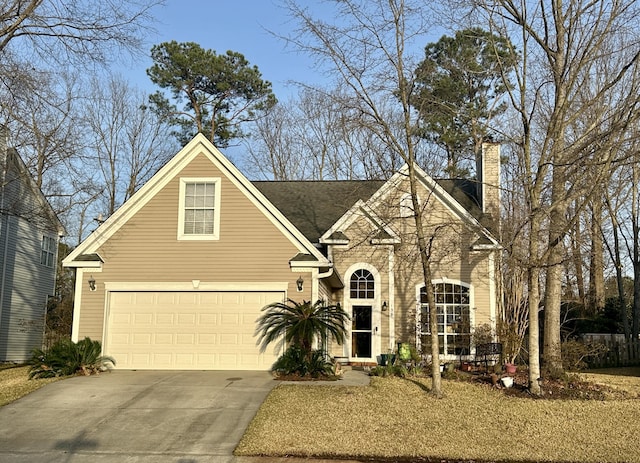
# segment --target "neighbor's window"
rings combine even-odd
[[[469,287],[460,284],[448,283],[438,283],[434,285],[437,314],[437,320],[440,354],[461,355],[468,355],[470,351],[470,304]],[[420,307],[425,316],[426,324],[422,327],[423,345],[430,345],[430,335],[428,305],[426,301],[426,292],[424,285],[420,290]]]
[[[54,267],[55,262],[56,248],[56,240],[48,236],[43,236],[41,247],[41,264],[51,268]]]
[[[355,299],[373,299],[375,296],[375,289],[374,276],[368,270],[360,269],[353,273],[350,279],[350,298]]]
[[[220,180],[216,178],[181,179],[180,190],[179,230],[178,238],[185,240],[201,240],[218,239],[219,233],[219,214],[220,194],[219,190]]]

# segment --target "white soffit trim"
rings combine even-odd
[[[311,254],[320,260],[326,262],[326,258],[288,221],[280,211],[276,209],[224,155],[202,134],[198,134],[184,147],[124,204],[110,217],[90,235],[68,256],[62,261],[68,264],[82,254],[95,252],[150,200],[199,154],[204,154],[215,166],[219,168],[234,185],[247,196],[250,201],[290,240],[299,251]]]
[[[63,267],[89,268],[89,269],[93,268],[97,268],[98,269],[102,268],[103,262],[97,261],[77,261],[73,262],[69,261],[69,262],[65,259],[63,262]]]

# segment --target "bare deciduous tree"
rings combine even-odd
[[[85,107],[84,119],[87,127],[87,144],[94,155],[100,174],[99,184],[103,185],[106,196],[103,212],[109,217],[124,202],[167,161],[177,148],[170,142],[171,127],[145,106],[146,95],[129,86],[122,78],[113,76],[105,88],[102,83],[94,79],[90,96]]]
[[[153,0],[133,1],[119,0],[98,3],[88,0],[4,0],[0,13],[0,55],[11,51],[22,54],[34,53],[44,61],[49,62],[82,64],[88,62],[106,62],[113,58],[112,51],[125,49],[137,52],[152,20],[151,9],[164,2]]]
[[[299,26],[295,34],[287,38],[290,43],[328,64],[338,81],[347,88],[351,96],[344,109],[358,111],[361,123],[383,143],[388,150],[402,159],[408,165],[408,178],[414,214],[416,237],[429,312],[430,333],[437,333],[437,312],[432,281],[432,272],[430,264],[430,238],[426,233],[422,214],[416,212],[422,209],[417,190],[419,181],[415,169],[417,142],[414,129],[416,120],[411,104],[413,73],[417,65],[406,51],[409,42],[418,37],[424,40],[426,20],[423,3],[400,0],[378,0],[365,3],[353,0],[335,1],[337,21],[331,24],[316,18],[309,10],[300,6],[293,1],[286,1],[286,7]],[[442,395],[439,365],[439,345],[438,336],[431,336],[432,393],[437,396]],[[389,96],[395,96],[401,117],[399,125],[397,119],[389,120],[385,105]]]
[[[528,284],[530,315],[530,388],[538,394],[537,378],[539,374],[537,326],[541,276],[545,277],[544,291],[545,333],[544,357],[546,368],[552,371],[562,371],[560,339],[560,314],[566,235],[575,225],[593,192],[590,185],[606,181],[620,135],[638,116],[638,81],[635,77],[640,55],[640,41],[629,25],[637,22],[638,3],[615,0],[611,2],[572,0],[565,2],[549,2],[544,0],[525,2],[506,0],[487,2],[481,0],[474,3],[492,29],[510,37],[521,51],[523,58],[517,67],[517,86],[510,94],[512,105],[519,115],[521,126],[515,140],[520,147],[518,154],[521,162],[522,184],[527,194],[528,209],[529,273]]]

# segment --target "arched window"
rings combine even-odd
[[[470,355],[470,289],[466,285],[450,283],[437,283],[433,285],[437,312],[437,321],[440,351],[441,354],[460,355]],[[422,326],[422,345],[429,345],[430,339],[429,314],[425,287],[420,288],[420,307],[425,316],[426,324]]]
[[[350,299],[373,299],[375,296],[375,289],[374,276],[370,271],[363,269],[359,269],[352,274],[350,280]]]

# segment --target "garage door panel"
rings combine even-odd
[[[178,313],[177,318],[177,323],[181,325],[195,325],[196,319],[196,314],[194,313]]]
[[[239,319],[240,321],[238,314],[232,313],[224,313],[222,314],[221,315],[221,324],[224,326],[231,326],[235,328],[239,325]]]
[[[176,337],[176,344],[181,345],[185,345],[194,346],[195,344],[195,335],[193,334],[178,334]]]
[[[200,333],[202,334],[198,334],[198,338],[197,343],[200,344],[215,344],[218,342],[217,337],[217,335],[213,333]]]
[[[228,292],[187,292],[183,293],[155,292],[112,292],[110,299],[110,313],[104,352],[115,357],[119,369],[251,369],[268,370],[276,359],[278,354],[275,349],[260,353],[255,334],[256,321],[261,314],[262,307],[274,301],[283,301],[283,292],[260,292],[250,293]]]
[[[218,318],[217,314],[213,313],[200,313],[199,316],[198,323],[201,325],[216,325],[218,322]]]
[[[173,335],[169,333],[156,333],[155,336],[154,342],[158,345],[172,345],[173,343]]]
[[[157,314],[156,315],[156,324],[161,325],[161,324],[172,325],[175,323],[175,318],[173,313],[159,313]]]
[[[132,293],[129,299],[128,304],[133,305],[140,307],[155,305],[157,302],[156,298],[158,293],[144,292],[139,292],[137,293]]]
[[[137,353],[129,356],[128,357],[133,364],[138,365],[142,368],[147,367],[151,365],[151,353]],[[115,353],[114,356],[118,356]]]

